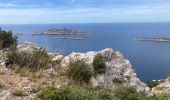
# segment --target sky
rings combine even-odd
[[[170,0],[0,0],[0,24],[47,24],[68,23],[104,23],[135,22],[170,22]]]

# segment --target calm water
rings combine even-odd
[[[20,32],[25,34],[19,37],[19,42],[28,41],[36,42],[39,46],[48,48],[51,52],[63,51],[66,55],[74,51],[82,52],[86,52],[90,50],[100,50],[106,48],[112,48],[120,51],[124,54],[125,58],[128,58],[131,62],[139,78],[145,82],[154,79],[158,79],[163,78],[169,75],[170,75],[170,43],[165,43],[137,41],[135,40],[136,38],[149,37],[170,37],[170,23],[116,23],[112,24],[60,24],[36,25],[0,25],[3,29],[7,30],[11,30],[15,33]],[[89,31],[95,32],[98,34],[78,36],[84,38],[84,40],[75,40],[63,39],[51,38],[54,36],[32,36],[30,32],[42,30],[49,28],[64,28],[81,29]]]

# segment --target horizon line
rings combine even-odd
[[[153,22],[91,22],[85,23],[87,22],[77,23],[79,22],[75,23],[77,22],[73,23],[9,23],[5,24],[7,23],[0,24],[1,25],[40,25],[53,24],[117,24],[121,23],[119,24],[124,23],[126,24],[131,23],[170,23],[170,22],[159,22],[155,21]]]

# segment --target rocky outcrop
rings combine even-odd
[[[105,74],[97,75],[96,77],[92,77],[91,81],[94,87],[101,87],[110,88],[110,89],[115,87],[116,85],[116,81],[113,80],[116,79],[117,79],[122,81],[124,85],[129,85],[133,86],[137,88],[137,91],[143,91],[148,92],[149,90],[149,88],[142,82],[140,80],[137,76],[133,69],[131,64],[130,64],[129,60],[125,59],[121,53],[117,51],[113,51],[113,49],[109,48],[96,52],[95,51],[91,51],[86,53],[76,53],[74,52],[67,56],[61,61],[61,65],[64,67],[67,67],[69,64],[70,60],[77,60],[77,59],[85,61],[88,65],[89,64],[92,69],[93,69],[93,65],[92,64],[94,56],[99,53],[102,54],[105,59],[105,61],[107,69]]]
[[[33,100],[37,97],[37,93],[32,92],[32,91],[36,85],[37,86],[36,88],[42,87],[44,88],[49,86],[52,84],[57,87],[67,84],[69,80],[68,80],[64,77],[60,77],[59,75],[56,77],[54,77],[54,75],[57,75],[57,72],[53,69],[54,66],[47,69],[45,69],[39,72],[37,72],[35,76],[39,78],[29,77],[24,77],[18,73],[17,73],[13,70],[12,70],[6,66],[6,61],[8,61],[7,56],[7,52],[5,51],[0,50],[0,100]],[[33,43],[29,42],[30,43],[26,43],[18,45],[17,50],[18,48],[18,51],[30,52],[30,54],[33,50],[39,48],[35,46],[34,47]],[[58,58],[62,57],[58,54],[56,54],[52,53],[54,54],[49,54],[50,58],[56,58],[52,60],[56,61],[60,59]],[[23,95],[25,96],[16,96],[12,94],[19,90],[23,91]],[[42,88],[40,91],[43,90]],[[53,78],[52,76],[53,75]]]
[[[170,77],[167,78],[163,80],[161,80],[162,82],[158,85],[156,87],[152,88],[152,94],[156,94],[165,93],[170,93]]]
[[[64,57],[64,55],[62,54],[56,54],[51,60],[53,64],[56,64],[61,62]]]
[[[32,53],[34,51],[32,50],[39,49],[40,49],[37,44],[30,42],[25,42],[21,44],[20,43],[17,47],[17,50],[20,52],[24,51],[25,52]]]

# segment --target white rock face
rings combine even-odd
[[[17,46],[18,51],[20,52],[24,51],[25,52],[32,53],[34,51],[32,50],[39,49],[38,45],[34,43],[30,42],[25,42]]]
[[[0,100],[6,100],[6,99],[11,93],[9,90],[1,89],[0,90]]]
[[[166,78],[165,81],[164,79],[162,83],[157,86],[153,88],[152,87],[152,92],[153,94],[166,93],[170,93],[170,77]]]
[[[113,51],[113,49],[109,48],[107,48],[98,52],[92,51],[85,53],[76,53],[74,52],[67,56],[61,61],[61,65],[64,67],[66,67],[68,66],[71,59],[73,60],[77,60],[77,59],[85,61],[85,62],[91,66],[93,70],[93,66],[92,64],[94,56],[99,53],[102,54],[105,59],[106,63],[106,68],[107,66],[106,72],[105,74],[99,75],[96,77],[92,77],[91,81],[93,85],[93,86],[97,87],[101,87],[114,88],[114,87],[116,83],[112,80],[116,78],[119,79],[121,79],[125,85],[129,85],[134,86],[137,88],[137,91],[143,91],[148,92],[149,90],[143,82],[142,83],[138,77],[137,79],[137,76],[132,67],[129,61],[130,60],[125,59],[121,53],[117,51]]]
[[[51,61],[55,63],[56,61],[56,63],[61,61],[64,57],[64,55],[60,54],[56,54],[55,57],[53,57]]]

